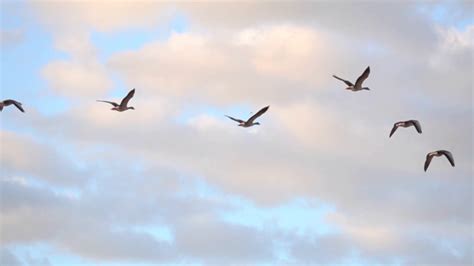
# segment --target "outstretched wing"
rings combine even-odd
[[[253,123],[253,121],[266,112],[269,108],[269,106],[267,106],[263,108],[256,113],[256,114],[249,118],[247,122],[249,123]]]
[[[424,166],[424,171],[426,172],[430,164],[433,157],[433,154],[432,156],[430,152],[428,155],[427,153],[426,160]]]
[[[398,127],[398,122],[394,124],[389,136],[389,138],[394,134]]]
[[[440,150],[442,151],[438,151],[442,154],[445,155],[448,160],[449,160],[450,163],[454,168],[455,164],[454,159],[451,152],[444,150]]]
[[[421,123],[420,125],[419,121],[415,120],[410,120],[410,123],[416,128],[417,132],[421,134],[422,132]]]
[[[135,90],[136,89],[132,89],[127,95],[125,98],[124,97],[120,104],[121,107],[126,107],[130,99],[134,96]]]
[[[355,87],[359,87],[360,86],[361,88],[363,81],[364,83],[365,79],[367,79],[370,73],[370,67],[368,66],[360,77],[356,80]]]
[[[7,106],[12,105],[12,104],[16,106],[21,112],[25,112],[23,108],[22,109],[22,104],[20,102],[10,99],[3,101],[4,105]]]
[[[118,107],[120,105],[114,102],[101,100],[97,100],[97,102],[101,102],[108,103],[114,106],[114,107]]]
[[[344,82],[346,85],[350,86],[354,86],[350,81],[343,79],[335,75],[333,75],[333,77]]]
[[[245,123],[245,121],[231,117],[232,116],[227,116],[226,114],[226,118],[227,117],[230,119],[239,123]]]

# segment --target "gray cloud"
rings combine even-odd
[[[0,134],[2,144],[2,148],[7,156],[2,156],[0,162],[2,169],[2,178],[9,177],[13,177],[16,175],[33,176],[44,182],[65,186],[77,186],[86,182],[89,174],[88,170],[83,170],[73,164],[72,158],[55,148],[52,149],[51,143],[43,143],[39,142],[33,138],[25,136],[21,136],[9,131],[2,131]]]
[[[97,180],[96,187],[82,190],[79,196],[71,198],[54,192],[45,188],[39,188],[17,181],[2,181],[2,217],[0,224],[5,233],[1,236],[2,245],[7,247],[21,243],[34,243],[43,241],[60,250],[71,252],[92,261],[153,262],[163,263],[167,261],[178,262],[193,259],[205,262],[220,262],[267,260],[272,258],[272,247],[265,244],[272,239],[268,236],[264,238],[253,228],[229,224],[214,217],[216,210],[226,210],[226,204],[194,195],[178,196],[180,190],[187,189],[185,182],[175,187],[179,190],[167,191],[165,185],[170,177],[159,178],[156,172],[151,176],[130,172],[125,169],[120,169],[121,175],[114,176],[113,180]],[[150,232],[139,232],[130,228],[137,227],[156,226],[160,224],[171,229],[173,239],[171,243],[157,239]],[[214,257],[215,252],[221,254],[220,258]],[[242,240],[236,242],[236,236]],[[210,219],[199,219],[206,216]],[[203,243],[205,239],[208,246]]]
[[[18,29],[12,30],[6,30],[2,29],[1,31],[0,29],[0,44],[2,48],[15,46],[19,44],[24,41],[24,32]]]
[[[176,235],[177,248],[184,254],[198,260],[213,264],[220,263],[220,264],[259,263],[267,262],[273,259],[273,242],[272,235],[258,231],[253,228],[244,226],[227,224],[219,221],[215,218],[200,214],[189,217],[185,220],[179,222],[175,229]]]
[[[9,249],[5,248],[1,248],[0,251],[0,262],[5,265],[14,266],[19,266],[23,264],[19,261],[19,260]]]

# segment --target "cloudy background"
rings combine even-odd
[[[226,264],[414,265],[472,265],[474,252],[473,213],[473,69],[474,35],[473,2],[425,2],[261,2],[181,3],[97,1],[21,1],[1,0],[1,99],[14,98],[24,102],[25,115],[10,107],[3,110],[0,119],[0,265],[89,265]],[[371,74],[366,84],[372,90],[356,93],[344,91],[344,84],[330,77],[334,74],[353,80],[370,64]],[[138,90],[130,103],[137,110],[121,113],[109,111],[111,107],[95,99],[121,99],[132,87]],[[261,126],[243,130],[223,114],[244,118],[267,104],[270,111],[260,118]],[[444,158],[434,159],[427,173],[422,170],[426,152],[444,148],[453,152],[457,165],[453,169]],[[424,134],[418,135],[413,128],[399,130],[390,140],[387,136],[395,120],[420,119]]]

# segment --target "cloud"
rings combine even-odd
[[[104,1],[100,3],[88,2],[65,3],[61,2],[43,2],[41,3],[37,2],[31,3],[34,13],[45,26],[57,32],[64,33],[73,30],[97,30],[103,32],[117,31],[126,28],[150,27],[160,21],[160,14],[166,15],[166,6],[162,4],[152,1],[143,1],[138,3],[128,2],[120,2],[112,0],[113,1]],[[53,17],[60,19],[61,23],[58,23]]]
[[[118,114],[111,112],[103,112],[101,107],[70,111],[55,118],[38,117],[28,122],[41,128],[50,135],[60,137],[63,142],[80,141],[82,149],[93,150],[99,145],[106,145],[147,165],[157,162],[166,167],[200,176],[208,183],[218,186],[223,191],[248,198],[262,206],[274,206],[296,197],[318,198],[335,205],[342,217],[329,221],[342,229],[347,239],[335,241],[334,245],[361,251],[362,257],[379,262],[389,262],[394,258],[407,256],[407,261],[418,262],[429,261],[429,253],[424,252],[419,257],[407,252],[402,246],[408,243],[418,250],[438,249],[437,240],[449,238],[457,253],[437,252],[441,261],[457,263],[467,261],[470,251],[463,248],[470,238],[466,230],[471,223],[470,208],[458,208],[465,202],[470,202],[469,178],[470,174],[469,161],[473,156],[464,143],[469,142],[470,131],[455,130],[464,127],[470,116],[462,110],[455,109],[448,114],[434,108],[439,99],[428,94],[424,87],[420,90],[431,102],[428,108],[433,113],[424,113],[403,94],[411,90],[396,89],[406,83],[388,75],[390,83],[378,77],[386,73],[377,66],[369,81],[374,90],[372,95],[349,94],[341,89],[339,82],[311,97],[305,97],[304,89],[281,86],[289,94],[298,96],[288,102],[279,94],[273,93],[268,96],[277,102],[262,119],[266,126],[250,139],[245,131],[236,131],[234,125],[227,127],[216,125],[227,122],[204,114],[191,119],[189,124],[181,125],[174,120],[179,113],[179,106],[195,106],[186,101],[196,92],[186,86],[192,83],[201,85],[199,104],[224,105],[234,99],[257,101],[263,96],[248,90],[242,95],[235,94],[239,81],[229,83],[231,97],[215,97],[212,84],[201,78],[209,73],[226,73],[225,65],[217,63],[224,59],[199,61],[216,53],[224,58],[233,51],[241,52],[256,79],[271,83],[273,76],[284,75],[277,72],[263,73],[257,71],[253,60],[261,49],[261,40],[252,40],[252,30],[247,29],[222,39],[218,36],[176,34],[166,41],[153,42],[136,51],[122,53],[111,59],[110,67],[131,70],[122,73],[125,78],[140,85],[140,92],[147,100],[134,99],[134,104],[143,107],[135,113]],[[421,173],[425,153],[443,143],[456,151],[458,164],[454,169],[436,166],[429,183]],[[400,118],[400,113],[418,114],[423,122],[424,134],[420,136],[403,131],[390,141],[387,136],[393,122]],[[139,69],[141,65],[153,66],[162,62],[177,63],[176,67],[159,67],[166,70],[188,67],[193,70],[178,72],[183,80],[169,86],[151,87],[160,80],[155,73],[158,69]],[[144,111],[154,109],[150,103],[164,95],[175,99],[172,111],[154,122],[153,115],[145,116]],[[280,39],[280,31],[309,32],[313,30],[286,26],[270,28],[262,39],[269,38],[266,42],[272,44],[272,38]],[[215,259],[207,250],[191,243],[180,246],[184,253],[199,258]],[[448,197],[441,202],[442,210],[432,207],[440,193]],[[405,58],[397,59],[398,52],[390,55],[399,68],[406,63]],[[221,225],[228,230],[221,234],[235,238],[231,230],[248,230]],[[303,260],[315,258],[303,253],[294,252],[294,256]],[[188,239],[180,235],[186,228],[178,228],[175,236],[182,242]],[[439,232],[452,227],[455,222],[460,230],[449,230],[448,236]],[[378,61],[387,59],[374,54],[375,66],[382,64]],[[438,130],[440,124],[450,124],[454,127]],[[229,247],[223,246],[223,254],[230,256]],[[416,231],[404,234],[399,227]],[[432,235],[434,240],[423,240],[424,235]],[[408,84],[407,88],[417,87],[416,81]],[[453,217],[453,224],[442,217]],[[254,247],[265,255],[269,251]],[[402,100],[387,101],[388,97]],[[451,182],[454,177],[457,181],[456,186]],[[292,71],[283,66],[281,71]],[[432,87],[444,93],[439,86]],[[453,113],[462,115],[453,119]],[[316,240],[305,245],[313,246]],[[413,151],[407,154],[407,146]],[[341,261],[333,257],[327,260]]]
[[[56,44],[57,48],[70,54],[72,58],[69,60],[58,60],[48,63],[41,71],[43,78],[47,81],[48,85],[53,91],[61,96],[74,97],[97,97],[108,91],[112,86],[112,82],[108,75],[106,68],[99,61],[94,46],[90,43],[89,36],[85,35],[74,36],[70,35],[63,35],[57,39]]]
[[[248,29],[227,35],[211,34],[175,33],[165,41],[157,41],[146,44],[139,50],[123,52],[114,55],[109,59],[108,66],[122,76],[127,84],[133,84],[148,91],[177,97],[221,104],[253,101],[262,104],[262,101],[280,101],[297,98],[293,93],[295,89],[303,93],[308,92],[318,86],[325,87],[327,82],[321,82],[331,69],[335,70],[333,63],[321,65],[318,60],[330,60],[326,55],[337,51],[330,47],[331,36],[306,27],[287,25],[264,28]]]
[[[3,248],[1,249],[0,250],[0,262],[2,262],[2,264],[14,266],[19,266],[23,264],[19,261],[19,260],[9,249]]]
[[[1,30],[0,31],[0,44],[2,48],[4,47],[8,47],[15,46],[19,44],[24,41],[24,32],[18,29],[9,30],[5,30],[3,29]]]
[[[11,177],[17,175],[25,175],[35,177],[44,182],[61,186],[75,186],[86,183],[88,171],[83,171],[76,167],[73,162],[62,153],[56,149],[51,149],[50,144],[40,143],[31,138],[15,134],[16,133],[5,131],[0,131],[0,137],[2,144],[2,149],[9,156],[2,156],[1,160],[2,170],[4,174],[4,178]]]
[[[8,128],[25,131],[27,135],[2,130],[2,147],[19,151],[10,157],[2,157],[2,165],[8,170],[2,182],[2,227],[6,233],[2,240],[9,248],[17,243],[40,242],[95,262],[210,263],[351,263],[359,261],[375,264],[469,264],[472,260],[472,76],[472,26],[462,29],[435,23],[430,16],[418,11],[416,3],[401,4],[253,3],[200,5],[184,3],[173,7],[189,16],[192,25],[188,31],[146,42],[138,48],[119,51],[100,61],[90,37],[91,31],[110,31],[154,25],[154,16],[163,12],[160,6],[146,2],[138,5],[107,3],[94,9],[89,5],[36,4],[47,15],[61,10],[65,25],[49,27],[54,32],[56,49],[69,55],[70,59],[50,61],[41,72],[53,94],[81,99],[81,103],[57,114],[45,115],[34,110],[24,119],[3,118]],[[240,197],[255,204],[256,208],[277,207],[296,198],[319,201],[334,207],[334,214],[324,220],[335,229],[326,235],[302,235],[277,226],[264,229],[228,223],[219,214],[236,210],[231,197]],[[120,113],[109,111],[110,106],[92,101],[112,89],[111,76],[116,73],[127,87],[137,87],[137,94],[131,103],[137,110]],[[272,108],[260,119],[263,125],[254,131],[240,128],[223,116],[229,109],[239,107],[237,113],[248,114],[248,108],[270,104]],[[373,69],[367,83],[372,90],[366,93],[348,93],[341,82],[331,78],[332,73],[354,80],[368,64]],[[457,162],[454,169],[441,159],[433,162],[426,174],[422,168],[426,153],[439,148],[451,150]],[[395,121],[414,118],[422,121],[423,135],[402,128],[391,140],[387,135]],[[136,231],[134,227],[165,227],[170,233],[171,241],[164,241],[148,231]],[[86,176],[77,183],[57,178],[63,176]],[[70,196],[62,182],[77,189]],[[281,246],[288,258],[281,259]],[[46,186],[34,181],[47,181]]]
[[[20,243],[31,243],[45,241],[60,251],[68,251],[93,261],[161,262],[194,259],[210,262],[216,261],[215,252],[222,255],[217,261],[248,261],[272,259],[271,246],[266,245],[270,238],[263,239],[255,229],[226,223],[215,218],[213,208],[225,209],[227,205],[191,194],[183,197],[173,194],[189,186],[185,183],[179,183],[176,191],[166,191],[166,182],[176,179],[162,171],[163,176],[154,171],[154,176],[139,176],[122,168],[117,170],[122,176],[111,175],[110,179],[114,179],[116,183],[111,186],[109,179],[97,181],[97,191],[85,188],[81,192],[79,197],[74,199],[59,195],[48,189],[9,180],[2,180],[2,217],[0,224],[6,233],[1,237],[2,245],[8,247]],[[174,234],[172,244],[158,240],[151,233],[129,230],[135,226],[156,225],[160,223],[170,227]],[[150,180],[145,187],[144,180]],[[202,244],[205,238],[208,246]],[[242,239],[235,242],[236,236]]]
[[[56,61],[47,65],[43,71],[43,75],[50,85],[52,89],[64,96],[74,97],[75,96],[89,96],[103,95],[105,91],[111,87],[111,82],[107,79],[103,69],[100,64],[94,63],[76,63],[65,61]]]
[[[228,224],[218,221],[212,217],[208,217],[199,213],[198,215],[188,217],[188,219],[178,224],[175,237],[178,244],[178,249],[184,254],[200,261],[203,257],[206,263],[257,263],[272,260],[273,254],[272,235],[267,234],[258,231],[253,228],[244,226]]]
[[[324,236],[313,238],[306,237],[295,240],[291,248],[291,254],[293,257],[295,262],[311,264],[315,262],[323,264],[344,264],[355,248],[355,245],[348,239],[343,236],[339,236]]]

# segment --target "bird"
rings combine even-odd
[[[120,104],[118,104],[114,102],[101,100],[96,100],[99,102],[103,102],[108,103],[114,106],[111,110],[122,112],[128,110],[128,109],[135,110],[135,108],[133,107],[128,107],[127,105],[130,99],[134,96],[135,92],[135,88],[129,92],[125,98],[123,98]]]
[[[346,90],[356,91],[365,90],[371,90],[367,87],[362,87],[362,83],[367,79],[370,73],[370,66],[368,66],[360,77],[356,80],[355,84],[354,84],[347,80],[345,80],[335,75],[333,75],[333,77],[344,82],[348,87],[347,86]]]
[[[398,128],[398,127],[402,127],[406,128],[407,127],[414,126],[418,133],[420,134],[422,133],[422,129],[420,124],[418,120],[408,120],[406,121],[401,121],[397,122],[394,124],[389,136],[389,138],[393,135]]]
[[[434,151],[427,154],[426,156],[426,160],[424,166],[424,171],[426,172],[430,164],[433,157],[439,157],[445,155],[448,160],[452,166],[453,167],[455,167],[455,164],[454,159],[452,153],[446,150],[437,150],[439,151]]]
[[[255,118],[256,119],[263,114],[268,110],[270,106],[266,106],[260,110],[246,121],[234,118],[230,116],[226,115],[226,117],[239,123],[238,127],[239,126],[241,126],[246,128],[249,127],[256,125],[260,125],[259,121],[254,123]]]
[[[6,99],[8,100],[0,101],[0,111],[2,111],[4,107],[12,105],[12,104],[18,108],[21,112],[25,112],[23,108],[22,107],[22,103],[19,102],[11,99]]]

